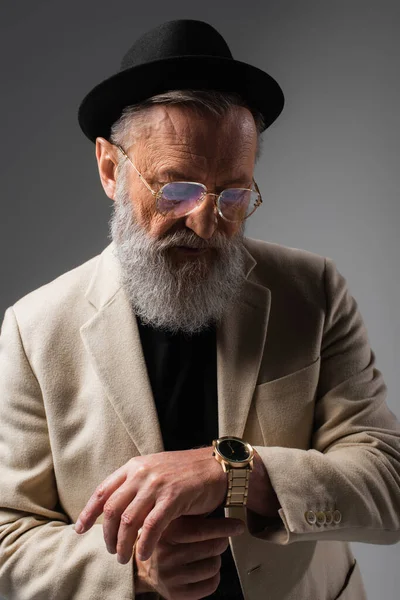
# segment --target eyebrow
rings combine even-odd
[[[159,172],[159,183],[168,183],[167,179],[172,179],[176,181],[186,181],[197,182],[197,176],[193,177],[175,169],[167,169]],[[237,184],[246,182],[251,184],[253,180],[250,181],[246,179],[247,175],[243,175],[233,179],[225,180],[219,187],[223,188],[224,186],[232,184]]]

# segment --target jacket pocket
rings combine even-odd
[[[309,449],[312,434],[314,417],[314,408],[318,384],[320,365],[320,356],[318,359],[308,366],[277,379],[266,382],[256,386],[254,398],[255,409],[260,425],[265,445],[287,447],[295,447],[305,449]]]
[[[339,595],[335,596],[334,600],[367,600],[365,590],[362,582],[360,570],[357,562],[354,558],[354,561],[349,570],[346,576],[345,581],[339,593]]]

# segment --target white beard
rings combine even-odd
[[[204,240],[188,229],[184,229],[158,239],[149,237],[141,226],[136,222],[133,207],[128,195],[123,169],[118,178],[113,213],[110,220],[110,236],[115,244],[117,257],[121,265],[122,283],[135,312],[143,322],[174,333],[181,332],[191,335],[221,321],[223,316],[231,307],[240,294],[245,278],[244,223],[234,238],[229,239],[221,233],[215,233],[210,241]],[[213,249],[201,255],[181,261],[172,260],[170,248],[174,246],[188,246]]]

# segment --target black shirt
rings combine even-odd
[[[158,414],[165,451],[185,450],[202,446],[212,446],[212,440],[218,437],[217,360],[216,355],[216,326],[211,326],[199,333],[193,335],[173,334],[145,324],[137,317],[139,331],[148,373]],[[243,595],[230,547],[221,555],[220,585],[215,593],[206,598],[213,599],[243,600]],[[208,518],[225,516],[222,504]]]

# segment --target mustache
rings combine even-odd
[[[157,250],[166,250],[166,249],[178,246],[183,246],[195,249],[207,249],[211,248],[218,249],[223,249],[231,246],[234,241],[233,239],[228,239],[225,235],[220,232],[215,232],[213,236],[209,240],[205,240],[199,237],[193,232],[182,230],[170,234],[166,234],[162,239],[154,240],[154,244]],[[236,238],[237,239],[241,238],[239,234]]]

